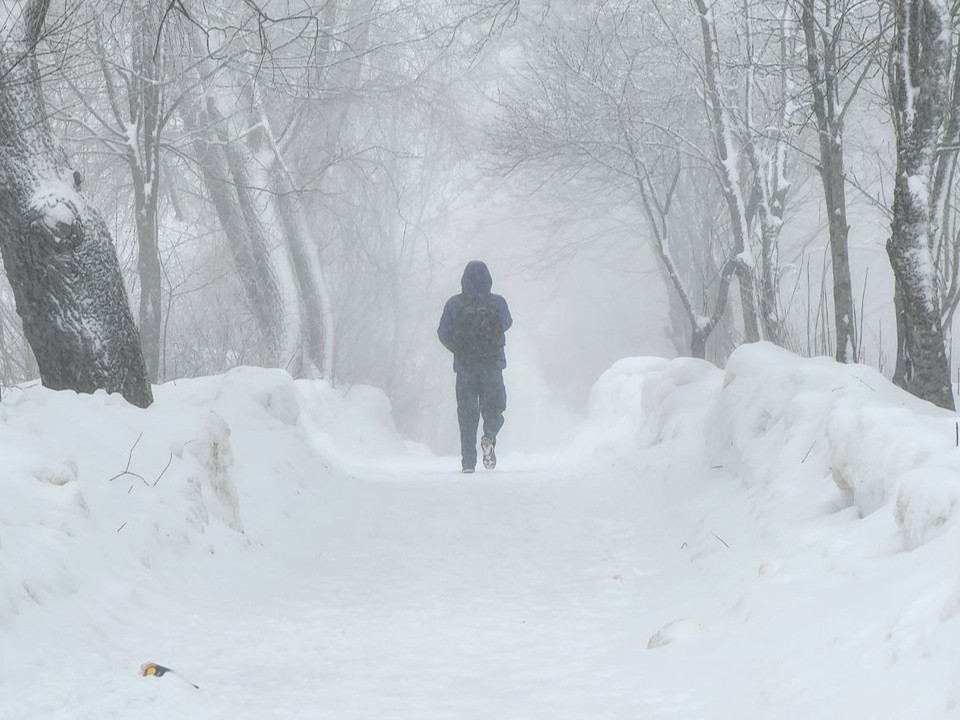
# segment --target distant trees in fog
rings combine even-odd
[[[824,329],[828,307],[833,311],[833,335],[816,349],[832,349],[838,361],[853,362],[864,357],[848,247],[848,192],[869,192],[849,172],[850,120],[890,116],[896,166],[888,168],[894,189],[888,252],[896,280],[895,303],[898,332],[896,382],[943,407],[954,407],[944,338],[958,303],[960,247],[954,218],[960,94],[958,6],[938,0],[898,0],[892,3],[839,0],[694,0],[682,3],[589,0],[557,3],[529,22],[518,68],[500,99],[503,114],[493,137],[501,171],[548,175],[553,186],[589,181],[594,193],[619,192],[624,215],[636,215],[636,233],[654,246],[673,304],[680,307],[689,327],[687,352],[702,357],[709,353],[706,342],[730,307],[738,308],[737,342],[763,339],[804,350],[793,306],[802,283],[798,275],[786,287],[781,242],[792,222],[809,222],[810,202],[803,213],[795,212],[797,186],[814,173],[822,188],[833,303],[806,297],[805,306],[821,303],[816,322]],[[709,232],[697,231],[696,217],[709,217]],[[697,210],[707,204],[725,211],[702,216]],[[811,351],[808,309],[806,351]],[[739,292],[726,302],[734,282]]]
[[[57,387],[126,389],[137,369],[138,390],[126,393],[133,400],[149,402],[149,380],[219,371],[242,362],[284,367],[297,376],[332,377],[338,362],[350,366],[358,347],[349,341],[363,325],[380,337],[403,338],[403,297],[395,278],[417,251],[415,220],[434,200],[417,186],[436,188],[427,178],[451,121],[449,84],[476,60],[485,45],[517,18],[518,0],[466,0],[411,3],[388,0],[317,0],[218,2],[89,0],[53,6],[39,1],[6,3],[0,98],[14,122],[5,124],[8,177],[19,183],[6,203],[4,261],[23,326],[11,311],[1,314],[3,384],[32,376],[34,357],[45,383]],[[123,279],[138,304],[139,338],[124,296]],[[371,299],[378,304],[375,320],[350,311]],[[106,224],[87,218],[89,201],[104,208]],[[390,363],[388,345],[377,364],[398,370],[405,360]],[[116,252],[105,229],[108,223],[117,235]],[[337,336],[345,337],[342,360],[337,354]],[[71,166],[56,136],[77,160]]]

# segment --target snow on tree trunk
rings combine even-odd
[[[0,249],[27,338],[35,354],[43,383],[50,388],[92,392],[99,389],[122,393],[127,400],[144,408],[152,402],[152,393],[112,239],[103,220],[80,189],[81,177],[70,167],[66,154],[49,127],[35,52],[48,7],[48,0],[0,3],[3,19],[0,67]]]
[[[256,270],[269,281],[276,300],[271,305],[274,315],[271,321],[280,331],[278,337],[279,366],[297,376],[301,375],[304,344],[302,329],[303,312],[296,269],[289,253],[276,200],[270,191],[270,180],[264,171],[264,163],[247,144],[248,129],[240,125],[234,125],[239,119],[229,120],[221,113],[218,100],[210,97],[207,104],[212,117],[218,118],[216,126],[219,142],[223,145],[227,162],[239,203],[239,208],[248,233],[265,262]]]
[[[758,224],[760,253],[759,271],[757,275],[760,310],[759,314],[764,338],[779,345],[784,345],[787,337],[783,309],[780,302],[779,242],[790,184],[787,174],[787,153],[786,130],[793,122],[793,85],[791,76],[794,56],[793,40],[787,37],[791,31],[787,7],[781,11],[779,38],[780,63],[771,70],[760,49],[759,57],[754,46],[754,24],[757,20],[751,6],[751,0],[743,0],[743,17],[746,70],[744,98],[744,152],[749,162],[753,176],[752,196],[747,214],[750,225]],[[776,101],[779,106],[774,117],[758,119],[754,118],[755,94],[766,96],[773,91],[773,79],[779,80]],[[763,77],[765,81],[758,85],[758,76]]]
[[[771,160],[761,158],[753,142],[747,150],[754,173],[754,192],[756,196],[760,238],[761,258],[759,281],[760,318],[762,325],[764,338],[779,345],[784,345],[785,331],[779,299],[779,275],[778,271],[779,249],[779,240],[788,185],[783,174],[783,146],[779,138],[774,149],[775,157]]]
[[[760,338],[760,327],[754,276],[755,262],[749,242],[749,233],[746,207],[741,186],[737,154],[733,143],[730,114],[725,103],[719,77],[719,51],[717,43],[713,6],[708,6],[705,0],[695,0],[701,26],[704,61],[704,76],[718,166],[717,171],[725,197],[732,228],[736,262],[736,275],[738,279],[746,342],[757,342]]]
[[[948,64],[951,36],[951,16],[945,0],[899,0],[896,4],[896,57],[893,70],[893,94],[897,135],[897,171],[895,179],[892,233],[886,247],[896,278],[901,323],[897,375],[909,391],[944,408],[955,409],[946,353],[932,251],[934,228],[931,189],[933,170],[946,110],[948,91]]]
[[[294,184],[292,173],[286,163],[271,130],[269,118],[261,108],[261,124],[272,158],[270,170],[274,193],[274,197],[286,247],[296,273],[301,309],[300,323],[303,340],[302,355],[297,375],[331,376],[333,369],[334,328],[331,301],[319,255],[318,244],[312,241],[304,219],[305,214]]]

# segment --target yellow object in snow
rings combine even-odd
[[[192,682],[181,676],[172,669],[153,662],[149,662],[141,665],[141,677],[149,677],[147,676],[161,677],[168,673],[176,676],[182,681],[199,690],[199,686]]]
[[[148,662],[141,665],[141,674],[143,677],[152,676],[161,677],[168,672],[172,672],[171,669],[153,662]]]

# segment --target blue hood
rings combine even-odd
[[[469,295],[477,295],[489,293],[492,287],[492,278],[488,268],[484,262],[475,260],[469,262],[465,267],[461,281],[461,285],[463,293]]]

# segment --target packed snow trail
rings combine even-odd
[[[498,471],[462,478],[452,457],[432,462],[430,472],[368,472],[322,487],[289,518],[284,536],[264,539],[264,545],[169,574],[173,584],[122,609],[107,634],[79,628],[45,673],[28,661],[18,679],[24,703],[8,706],[9,717],[84,718],[363,718],[644,717],[652,707],[665,716],[704,716],[694,696],[661,697],[662,690],[643,681],[649,625],[640,616],[673,619],[674,608],[660,608],[662,588],[656,578],[679,550],[675,532],[665,533],[671,520],[652,490],[622,477],[563,476],[555,470],[511,472],[508,455]],[[169,665],[202,688],[198,692],[172,678],[135,678],[134,670],[147,659]]]
[[[759,538],[732,485],[722,482],[683,499],[691,487],[677,478],[639,477],[631,470],[563,472],[559,467],[510,472],[525,459],[506,456],[501,469],[467,478],[449,470],[455,458],[428,461],[420,471],[368,471],[315,488],[262,545],[161,573],[170,582],[90,621],[68,613],[56,620],[55,644],[22,659],[8,685],[19,688],[16,699],[4,698],[5,718],[224,718],[424,718],[752,718],[765,706],[792,710],[776,717],[844,717],[816,712],[839,704],[835,686],[817,681],[845,666],[844,646],[832,636],[833,656],[821,658],[818,667],[804,667],[808,653],[782,668],[791,649],[762,645],[764,631],[803,647],[817,640],[779,633],[775,615],[756,603],[764,625],[759,636],[703,638],[710,630],[693,620],[676,624],[670,646],[647,649],[652,633],[677,620],[715,618],[732,599],[756,582]],[[135,670],[147,660],[168,664],[202,689],[198,691],[172,677],[138,678]],[[853,665],[848,680],[862,677],[861,666]]]

